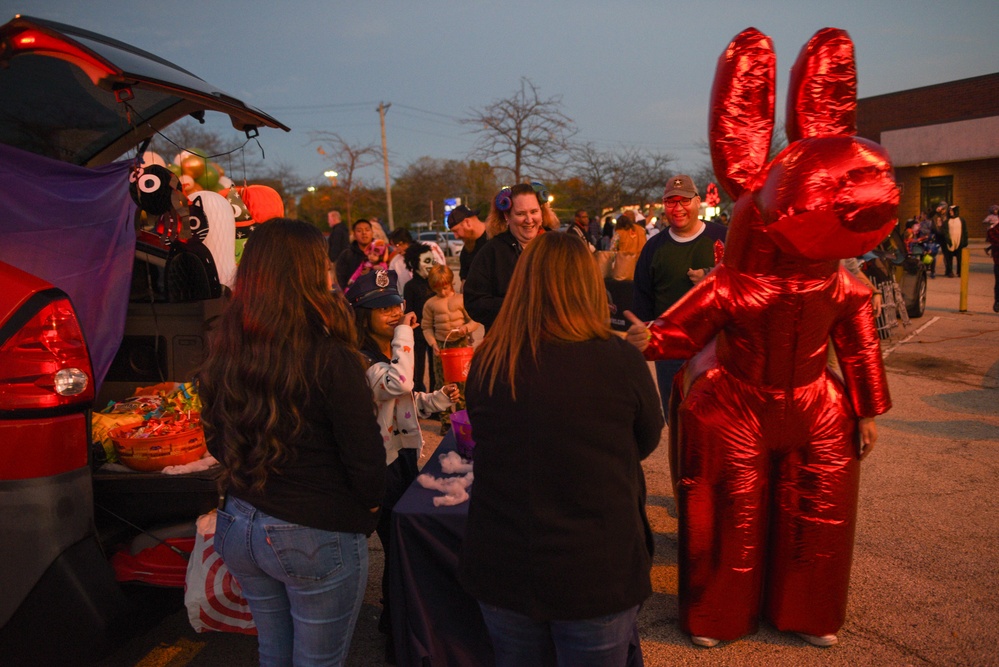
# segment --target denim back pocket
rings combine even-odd
[[[226,536],[229,529],[233,524],[235,520],[234,516],[222,510],[216,509],[216,521],[214,539],[214,548],[217,553],[221,554],[222,552]]]
[[[321,581],[345,568],[339,533],[292,524],[272,524],[263,526],[267,536],[268,543],[287,576],[307,581]]]

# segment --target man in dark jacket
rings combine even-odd
[[[467,278],[474,256],[488,241],[485,224],[478,216],[477,212],[463,205],[459,205],[449,213],[448,224],[448,229],[454,233],[456,237],[463,241],[463,246],[459,256],[459,278],[463,283]]]
[[[340,253],[335,262],[335,270],[337,281],[341,289],[346,289],[349,279],[361,264],[367,259],[364,249],[373,239],[372,227],[367,219],[358,219],[352,226],[354,237],[354,241]]]
[[[328,256],[331,262],[335,262],[339,256],[347,247],[350,243],[350,233],[346,224],[342,222],[340,211],[333,210],[328,213],[328,223],[330,228],[330,232],[327,240],[328,252]]]

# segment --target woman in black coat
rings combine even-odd
[[[604,283],[586,246],[563,234],[543,234],[534,240],[519,259],[498,317],[475,355],[466,387],[468,408],[475,439],[475,477],[460,567],[461,583],[480,603],[499,666],[533,664],[625,665],[640,604],[649,596],[653,542],[645,511],[645,484],[641,463],[658,445],[664,421],[648,366],[636,349],[611,333]]]

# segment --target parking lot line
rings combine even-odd
[[[926,329],[940,319],[937,315],[924,324],[911,334],[892,347],[883,352],[883,358],[887,358],[891,353]]]

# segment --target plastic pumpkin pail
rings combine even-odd
[[[148,472],[160,471],[167,466],[187,464],[199,460],[207,452],[203,428],[199,426],[172,435],[143,437],[131,437],[130,433],[143,424],[130,424],[114,428],[109,435],[113,442],[119,461],[133,470]]]

